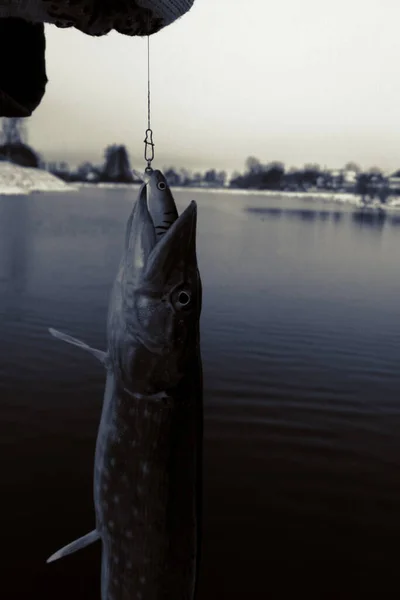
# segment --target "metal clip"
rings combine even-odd
[[[154,147],[155,145],[153,141],[153,134],[152,129],[148,128],[145,133],[146,136],[144,141],[145,145],[144,157],[147,163],[147,166],[145,170],[148,174],[152,172],[151,163],[154,158]]]

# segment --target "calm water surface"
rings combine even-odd
[[[334,205],[245,194],[175,192],[180,210],[194,197],[199,204],[198,253],[204,288],[202,338],[205,378],[205,470],[204,547],[199,600],[291,598],[300,594],[318,599],[399,597],[400,470],[400,217],[365,214]],[[0,398],[2,577],[1,599],[99,599],[100,546],[94,546],[50,566],[44,562],[55,549],[93,529],[92,481],[93,453],[102,400],[104,372],[92,357],[50,337],[46,327],[59,328],[100,348],[105,348],[105,320],[109,292],[121,253],[125,224],[138,190],[85,190],[75,194],[0,197]]]

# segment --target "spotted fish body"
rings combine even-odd
[[[74,551],[100,537],[102,544],[101,600],[191,600],[195,597],[200,545],[202,414],[202,374],[199,332],[201,305],[201,282],[197,265],[195,242],[197,213],[194,201],[179,217],[169,187],[157,186],[165,178],[156,170],[142,189],[127,225],[125,248],[110,299],[107,328],[108,352],[104,354],[53,330],[54,334],[98,354],[108,370],[103,405],[96,446],[94,477],[95,531],[53,555],[52,560]],[[171,212],[171,224],[160,236],[156,228],[163,212]]]

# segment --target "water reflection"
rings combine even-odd
[[[26,289],[28,277],[30,270],[30,253],[31,240],[29,223],[30,217],[29,199],[25,196],[3,197],[0,204],[0,237],[1,241],[0,260],[0,279],[7,284],[7,289],[19,295],[23,293]]]
[[[325,221],[329,220],[334,213],[332,211],[300,208],[299,209],[287,208],[255,207],[249,206],[244,209],[247,212],[255,214],[261,217],[261,218],[266,217],[278,218],[285,217],[300,219],[304,221],[314,221],[318,220]]]
[[[198,250],[204,286],[202,341],[205,378],[205,432],[204,553],[199,600],[289,598],[304,592],[310,598],[390,598],[398,585],[398,561],[390,542],[400,536],[399,443],[400,282],[398,275],[399,235],[388,225],[400,223],[400,216],[388,210],[384,238],[367,224],[352,219],[352,207],[234,194],[218,210],[220,195],[191,193],[199,202]],[[60,543],[84,532],[94,515],[91,499],[93,453],[105,378],[101,367],[66,344],[57,344],[47,335],[46,326],[53,325],[102,348],[110,286],[116,272],[132,200],[132,192],[86,190],[75,194],[56,196],[48,194],[0,199],[0,368],[2,470],[4,527],[3,588],[7,590],[6,600],[39,596],[44,600],[99,599],[99,546],[77,554],[66,578],[63,561],[52,570],[43,561]],[[181,191],[179,209],[187,205],[187,191]],[[245,204],[269,208],[246,212]],[[294,584],[289,594],[281,590],[286,581]]]
[[[337,211],[332,213],[333,221],[335,224],[339,224],[343,219],[343,212]]]
[[[391,225],[396,226],[400,226],[400,215],[392,215],[391,218]]]
[[[265,216],[279,218],[283,216],[286,212],[289,212],[281,208],[269,208],[257,207],[253,207],[249,206],[251,207],[245,207],[244,211],[251,213],[253,213],[261,217]]]
[[[255,215],[262,220],[274,218],[274,219],[283,218],[296,219],[307,222],[311,222],[318,221],[327,222],[331,221],[337,223],[341,222],[345,219],[351,219],[351,222],[357,226],[357,229],[368,229],[382,232],[385,225],[400,226],[400,215],[392,214],[382,209],[372,210],[356,210],[351,212],[344,210],[322,210],[318,208],[314,209],[307,209],[301,208],[297,209],[291,208],[262,207],[254,206],[246,206],[243,211]]]
[[[374,211],[364,210],[359,210],[352,213],[352,221],[356,224],[358,228],[370,229],[381,233],[386,223],[390,223],[390,218],[385,211],[381,210]]]
[[[319,211],[318,215],[320,220],[329,220],[331,216],[330,212],[324,211]]]
[[[308,210],[301,210],[298,215],[302,221],[314,221],[319,218],[319,216],[317,212]]]

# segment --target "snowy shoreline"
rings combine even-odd
[[[208,194],[229,195],[236,195],[274,197],[279,197],[287,199],[294,199],[314,201],[320,201],[328,203],[351,205],[357,208],[376,209],[400,209],[400,197],[391,197],[384,206],[377,200],[373,200],[366,205],[362,203],[360,197],[354,194],[339,192],[335,193],[323,191],[297,192],[262,190],[254,190],[231,188],[225,187],[219,188],[170,186],[176,192],[186,193],[191,192]],[[86,183],[78,183],[79,188],[88,189],[92,188],[109,189],[117,189],[138,188],[141,184]]]
[[[69,192],[79,190],[76,186],[68,184],[49,172],[40,169],[24,167],[19,166],[6,161],[0,161],[0,195],[25,195],[34,192]]]

